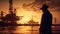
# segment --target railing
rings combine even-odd
[[[8,26],[40,26],[40,24],[18,24],[12,25],[14,24],[8,24]],[[52,26],[60,26],[60,24],[52,24]]]

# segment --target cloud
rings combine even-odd
[[[30,9],[34,11],[40,10],[40,7],[45,3],[49,5],[51,9],[54,8],[58,8],[54,10],[59,10],[60,6],[60,0],[35,0],[34,2],[30,3],[26,4],[28,3],[24,3],[23,6],[23,8]]]

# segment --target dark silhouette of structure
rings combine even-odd
[[[39,29],[40,34],[52,34],[52,27],[51,29],[52,25],[52,15],[49,11],[48,8],[49,6],[45,4],[44,3],[41,9],[43,12],[42,18],[41,25]]]
[[[17,16],[16,15],[16,10],[15,8],[13,12],[13,5],[12,0],[9,0],[9,15],[8,13],[5,17],[6,24],[7,23],[11,24],[9,25],[18,24],[16,23],[18,19],[19,21],[19,17]]]
[[[5,12],[1,11],[1,19],[0,17],[1,21],[0,20],[1,24],[0,22],[1,26],[4,25],[16,25],[18,20],[19,20],[19,16],[16,16],[16,9],[13,10],[13,5],[12,0],[9,0],[9,14],[7,14],[4,18],[3,13]],[[20,17],[21,17],[21,16],[20,15]]]

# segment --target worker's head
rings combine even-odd
[[[39,8],[44,11],[45,10],[47,10],[49,6],[45,4],[43,4],[42,8]]]

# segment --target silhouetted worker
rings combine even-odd
[[[43,4],[42,8],[40,8],[43,12],[42,18],[41,25],[39,29],[40,34],[52,34],[52,27],[51,29],[52,23],[52,15],[49,11],[48,8],[49,6],[45,4]]]

